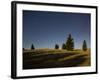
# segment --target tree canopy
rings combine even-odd
[[[31,49],[35,49],[34,45],[32,43],[31,48]]]
[[[87,49],[87,44],[85,40],[84,39],[82,47],[83,51],[86,51]]]
[[[71,35],[70,33],[69,35],[66,42],[66,49],[72,51],[74,48],[74,40]]]
[[[59,45],[57,43],[55,46],[55,49],[59,49]]]
[[[66,49],[66,44],[64,42],[62,45],[62,49]]]

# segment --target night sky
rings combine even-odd
[[[75,48],[82,48],[83,39],[84,40],[86,40],[87,44],[87,45],[90,49],[90,34],[91,30],[90,28],[91,24],[90,22],[91,18],[90,14],[84,13],[75,13],[55,12],[39,11],[28,11],[24,10],[23,13],[23,47],[26,48],[30,48],[32,43],[33,45],[34,43],[35,48],[54,48],[56,43],[57,44],[58,44],[61,49],[62,44],[66,42],[68,35],[71,34],[74,39],[74,42]]]

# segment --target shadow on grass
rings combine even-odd
[[[73,58],[60,61],[57,60],[60,59],[64,59],[62,58],[72,56],[77,54],[69,53],[71,54],[66,53],[68,54],[64,53],[62,54],[49,54],[37,56],[33,56],[28,54],[29,55],[23,55],[23,69],[34,69],[47,68],[51,68],[66,67],[74,67],[78,66],[83,63],[83,62],[87,60],[86,56],[85,58],[86,55],[81,55],[74,57]]]

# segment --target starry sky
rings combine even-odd
[[[71,34],[74,39],[74,44],[75,48],[82,48],[83,40],[86,40],[87,44],[87,45],[90,49],[91,44],[89,43],[91,43],[90,39],[91,39],[90,35],[91,31],[91,24],[90,26],[91,15],[87,13],[74,13],[62,12],[58,12],[42,11],[31,11],[23,10],[23,47],[26,48],[30,48],[32,43],[33,45],[34,43],[35,48],[54,48],[56,43],[57,44],[58,44],[61,49],[62,44],[66,42],[68,35]]]

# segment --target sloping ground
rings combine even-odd
[[[34,50],[32,51],[25,51],[23,54],[23,69],[30,69],[43,68],[47,68],[62,67],[68,67],[83,66],[88,66],[91,64],[86,62],[90,62],[89,53],[90,53],[89,51],[85,52],[81,51],[73,51],[59,50]]]

